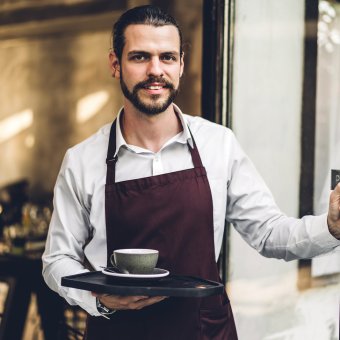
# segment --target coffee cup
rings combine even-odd
[[[127,272],[131,274],[152,274],[157,263],[159,254],[158,250],[148,249],[118,249],[114,250],[110,258],[112,265],[117,267],[123,272]]]

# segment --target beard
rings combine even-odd
[[[134,106],[137,109],[141,112],[147,115],[151,116],[159,114],[165,111],[172,103],[176,97],[178,92],[178,88],[175,88],[173,84],[161,77],[149,77],[149,79],[145,81],[137,83],[133,88],[131,93],[127,87],[121,73],[120,82],[121,88],[124,95]],[[148,103],[139,96],[139,91],[145,88],[152,83],[160,83],[165,85],[163,87],[168,89],[169,93],[167,97],[162,101],[160,101],[161,95],[159,94],[154,94],[150,96],[151,102]]]

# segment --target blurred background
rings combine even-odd
[[[0,339],[78,339],[84,328],[84,315],[81,310],[67,306],[57,295],[46,288],[41,277],[41,258],[52,209],[53,187],[66,149],[84,139],[115,118],[122,103],[119,83],[111,78],[108,66],[108,53],[111,46],[111,31],[113,23],[126,9],[143,4],[155,4],[167,10],[176,17],[183,31],[185,47],[185,70],[177,103],[185,113],[201,116],[231,128],[265,180],[281,209],[291,216],[326,212],[330,187],[330,169],[340,169],[340,115],[340,2],[328,0],[167,0],[144,1],[132,0],[0,0],[0,305]],[[240,340],[280,340],[291,339],[339,340],[340,252],[312,260],[286,262],[260,257],[228,224],[220,264],[233,307]]]

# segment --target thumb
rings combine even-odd
[[[340,239],[340,184],[338,184],[332,192],[331,191],[329,206],[329,210],[327,220],[329,230],[332,235],[338,239]]]
[[[340,183],[337,184],[337,185],[331,193],[330,198],[330,211],[332,211],[334,213],[339,213],[340,207]]]

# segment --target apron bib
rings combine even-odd
[[[116,148],[116,120],[111,128],[107,159],[107,174],[105,192],[106,231],[107,241],[107,265],[111,265],[109,259],[114,249],[127,248],[145,248],[156,249],[160,252],[157,267],[169,270],[171,274],[178,275],[196,276],[213,281],[220,281],[217,265],[215,259],[212,198],[206,171],[202,164],[198,151],[193,138],[193,148],[188,144],[195,168],[165,174],[115,183],[115,167],[118,160],[114,155]],[[140,310],[118,311],[112,315],[110,320],[103,317],[88,316],[85,339],[92,340],[104,339],[125,340],[238,340],[228,296],[224,292],[222,295],[204,298],[169,298]]]

